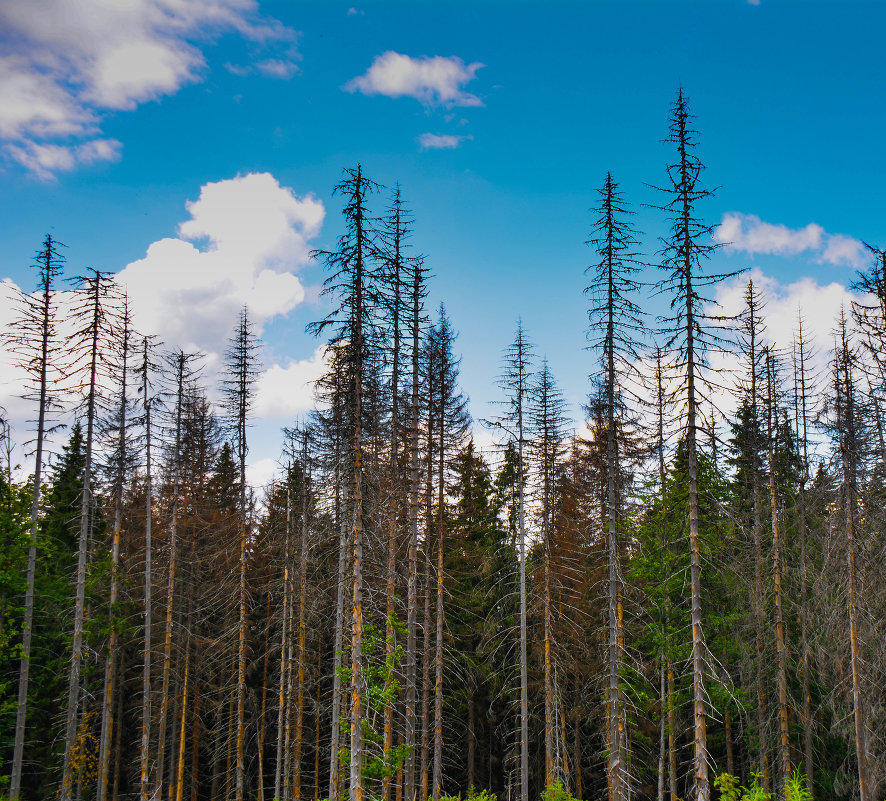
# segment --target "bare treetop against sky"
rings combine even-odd
[[[635,212],[644,258],[654,265],[665,224],[653,189],[665,180],[667,113],[681,84],[696,118],[706,188],[719,188],[700,210],[724,247],[715,254],[717,273],[751,267],[768,300],[769,334],[786,346],[801,302],[811,334],[826,337],[855,271],[868,263],[861,241],[884,247],[884,70],[881,41],[886,9],[880,2],[796,2],[728,0],[707,2],[425,3],[255,2],[251,0],[3,0],[0,11],[0,146],[3,168],[0,276],[30,291],[36,282],[30,260],[48,231],[65,245],[71,275],[87,266],[120,272],[133,298],[136,325],[178,347],[203,349],[214,371],[245,302],[265,342],[251,456],[254,479],[265,477],[278,449],[278,429],[311,405],[310,381],[322,371],[322,353],[304,325],[326,315],[318,290],[324,274],[309,252],[330,247],[340,232],[340,209],[331,191],[343,168],[361,162],[367,176],[389,186],[398,181],[416,219],[414,243],[435,275],[429,309],[444,298],[464,352],[462,380],[478,417],[497,395],[494,378],[518,316],[565,389],[574,414],[585,397],[593,359],[584,350],[587,300],[583,293],[595,193],[610,170]],[[2,355],[2,402],[19,421],[28,410],[13,398],[18,380]],[[743,292],[740,279],[718,289],[721,300],[737,309]],[[7,286],[0,295],[0,324],[12,319]],[[662,301],[648,302],[651,327]]]

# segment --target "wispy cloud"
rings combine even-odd
[[[107,0],[40,0],[4,0],[0,5],[0,46],[5,54],[0,59],[0,137],[5,155],[45,179],[56,171],[119,157],[120,144],[101,137],[100,122],[108,111],[133,110],[141,104],[178,92],[183,86],[202,80],[208,70],[201,47],[222,33],[235,32],[261,50],[282,42],[287,53],[291,53],[295,32],[260,14],[256,0],[130,0],[110,4]],[[254,66],[259,73],[278,76],[295,68],[286,54],[279,58],[266,58]]]
[[[11,144],[7,145],[6,152],[9,158],[20,164],[42,179],[50,180],[54,178],[56,173],[69,171],[82,164],[90,164],[103,161],[117,161],[120,157],[121,143],[114,139],[94,139],[72,146],[52,144],[39,144],[28,140],[21,145]]]
[[[471,140],[473,137],[469,135],[450,135],[446,134],[440,135],[428,132],[420,135],[416,140],[420,146],[422,150],[443,149],[457,149],[465,140]]]
[[[483,101],[479,97],[464,90],[464,86],[476,78],[476,72],[485,65],[479,62],[466,65],[460,58],[439,56],[415,58],[392,51],[388,51],[376,57],[366,73],[353,79],[344,85],[345,91],[358,92],[367,95],[382,95],[394,98],[407,96],[415,98],[427,106],[462,107],[483,106]]]
[[[828,234],[823,227],[815,223],[810,223],[803,227],[794,229],[782,224],[775,224],[763,221],[757,215],[729,212],[723,215],[721,223],[715,230],[713,236],[716,241],[724,245],[727,251],[742,252],[750,255],[761,254],[796,255],[807,252],[819,262],[859,269],[866,264],[865,247],[860,241],[842,234]]]

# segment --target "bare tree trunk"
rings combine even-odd
[[[72,756],[76,741],[80,690],[80,670],[82,659],[82,645],[84,618],[88,543],[91,530],[93,501],[92,492],[92,456],[94,427],[96,414],[95,401],[99,352],[102,276],[96,271],[89,288],[91,296],[90,365],[87,405],[87,429],[81,503],[73,637],[69,678],[67,716],[61,794],[61,801],[69,801],[73,782],[73,772]]]
[[[265,739],[265,723],[267,704],[268,670],[269,664],[269,643],[271,616],[271,593],[268,591],[266,604],[265,635],[261,699],[261,708],[259,722],[258,747],[258,801],[264,801],[264,777],[265,772],[264,761]]]
[[[519,609],[520,619],[519,627],[520,693],[520,801],[528,801],[529,793],[529,749],[528,716],[527,600],[526,583],[526,544],[525,527],[523,434],[522,395],[519,401],[518,426],[518,503],[519,533]]]
[[[192,754],[191,777],[191,801],[198,801],[199,783],[200,741],[201,727],[200,706],[201,702],[200,685],[195,682],[194,689],[194,703],[192,733]]]
[[[274,787],[274,799],[281,799],[281,776],[284,747],[284,724],[288,702],[288,694],[286,690],[286,686],[289,645],[289,618],[291,601],[290,578],[290,547],[292,523],[291,518],[291,465],[287,473],[286,527],[284,553],[283,600],[281,634],[280,669],[278,701],[278,716],[276,744],[277,748]]]
[[[49,394],[49,359],[53,336],[52,283],[56,273],[61,271],[61,266],[57,264],[51,236],[47,234],[43,250],[38,256],[42,294],[39,304],[40,355],[39,364],[38,410],[36,436],[35,461],[31,499],[31,521],[28,554],[26,587],[22,628],[22,646],[19,672],[15,732],[9,796],[12,801],[17,801],[20,792],[25,738],[32,635],[37,554],[37,542],[43,459],[43,452]]]
[[[437,513],[438,521],[436,587],[436,638],[435,661],[434,733],[432,796],[434,801],[439,801],[442,789],[443,711],[443,684],[444,578],[445,492],[445,402],[444,394],[446,362],[441,358],[440,399],[440,407],[438,411],[439,448],[438,455],[438,506]]]
[[[608,704],[610,745],[609,749],[610,801],[622,801],[626,798],[621,679],[620,675],[623,638],[622,630],[620,550],[617,533],[616,510],[616,480],[618,468],[615,428],[615,394],[614,309],[610,296],[607,340],[608,344],[606,385],[607,399],[607,540],[608,562],[608,671],[609,675]],[[610,271],[609,290],[612,294],[612,277]]]
[[[169,687],[171,670],[174,593],[176,577],[177,541],[177,503],[174,498],[171,523],[169,531],[170,543],[165,632],[162,676],[161,683],[161,706],[158,724],[158,743],[156,759],[157,769],[155,797],[162,800],[164,775],[163,767],[166,757],[166,739],[169,704]],[[174,490],[177,495],[177,486]]]
[[[294,770],[294,781],[293,796],[297,801],[301,800],[301,770],[303,734],[305,679],[306,641],[307,564],[308,512],[307,452],[306,454],[307,439],[305,439],[305,457],[303,465],[302,510],[302,520],[300,530],[299,555],[299,592],[298,625],[296,707]]]
[[[667,771],[666,760],[666,689],[665,660],[663,654],[659,661],[659,701],[660,705],[659,716],[659,752],[657,778],[657,801],[664,801],[665,795],[665,780]]]
[[[319,801],[320,795],[320,755],[321,733],[321,681],[322,659],[322,635],[318,633],[317,648],[316,696],[315,703],[315,739],[314,762],[314,801]]]
[[[848,581],[848,613],[850,628],[850,650],[855,739],[860,801],[870,801],[868,782],[866,741],[861,681],[861,660],[858,639],[858,579],[856,563],[856,526],[855,509],[857,501],[857,490],[855,482],[856,438],[856,426],[853,382],[850,369],[850,353],[844,324],[842,332],[841,352],[838,358],[837,390],[838,394],[837,407],[843,411],[843,420],[838,422],[843,478],[842,494],[844,507]]]
[[[99,774],[96,795],[97,801],[105,801],[109,779],[111,740],[114,723],[113,706],[116,681],[117,653],[117,637],[116,606],[118,598],[118,587],[124,482],[127,476],[127,397],[128,359],[130,347],[130,323],[128,302],[124,307],[123,327],[121,331],[120,400],[116,422],[118,430],[114,469],[116,474],[114,478],[115,487],[114,524],[112,539],[111,572],[109,604],[110,630],[104,684],[104,696],[100,739]]]
[[[190,660],[190,643],[186,640],[186,653],[182,694],[178,757],[178,764],[176,774],[176,784],[175,801],[183,801],[185,755],[187,738],[186,733],[186,725],[187,721]],[[196,759],[195,753],[191,759]]]
[[[767,407],[769,454],[769,489],[773,543],[772,547],[773,561],[775,630],[776,648],[776,678],[779,706],[779,747],[782,772],[782,791],[792,775],[788,711],[787,673],[785,634],[782,601],[782,575],[780,529],[776,475],[776,436],[774,370],[771,354],[767,354],[767,374],[768,400]]]
[[[801,472],[797,495],[797,502],[800,548],[800,572],[801,594],[800,610],[801,666],[803,693],[802,721],[804,732],[804,769],[807,789],[814,795],[813,728],[813,719],[811,705],[811,692],[810,669],[811,656],[808,639],[808,608],[807,537],[805,494],[808,471],[805,348],[801,318],[798,322],[798,330],[794,362],[794,405],[796,434],[802,454]]]
[[[668,725],[668,743],[669,765],[668,773],[670,801],[679,801],[677,784],[678,772],[676,728],[677,728],[675,690],[675,677],[673,665],[668,656],[667,663],[667,703]]]
[[[413,276],[411,292],[412,375],[411,390],[411,405],[408,504],[409,524],[407,590],[407,637],[405,665],[405,742],[406,752],[403,785],[404,801],[415,801],[415,763],[417,688],[417,628],[418,606],[417,592],[418,572],[419,471],[419,366],[420,344],[421,282],[422,275],[420,265],[416,262],[413,267]]]
[[[331,715],[331,728],[329,774],[329,801],[339,801],[340,748],[340,725],[342,692],[340,674],[344,636],[344,615],[345,581],[347,565],[347,533],[343,518],[339,522],[339,556],[333,653]],[[336,489],[337,497],[337,505],[339,505],[338,494],[340,490]],[[336,479],[336,487],[340,482]]]
[[[422,721],[420,767],[421,787],[421,797],[422,801],[429,798],[429,773],[428,769],[429,757],[430,713],[430,693],[431,623],[432,619],[431,610],[431,571],[430,556],[428,552],[428,545],[426,542],[425,551],[425,584],[423,630],[422,690]],[[430,494],[431,483],[429,479],[428,485]]]
[[[143,344],[142,381],[143,405],[145,420],[145,537],[144,616],[141,736],[140,749],[140,801],[149,801],[149,760],[151,717],[151,642],[152,600],[151,596],[152,582],[152,499],[151,428],[151,399],[149,395],[149,380],[150,368],[149,353],[150,345],[149,338],[144,338]]]

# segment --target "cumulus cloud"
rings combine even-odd
[[[343,88],[348,92],[359,92],[366,95],[382,95],[394,98],[407,96],[415,98],[428,107],[483,106],[482,101],[476,95],[466,92],[463,87],[475,78],[477,71],[485,65],[477,62],[467,65],[460,58],[439,56],[415,58],[392,51],[388,51],[376,57],[366,73],[351,80]]]
[[[308,242],[318,234],[325,214],[322,202],[310,195],[299,197],[267,173],[247,175],[204,185],[197,200],[186,203],[190,218],[178,225],[178,236],[160,240],[149,245],[145,257],[126,266],[117,276],[134,300],[136,323],[141,330],[159,333],[168,344],[207,352],[211,357],[222,352],[240,307],[246,303],[259,334],[266,320],[289,312],[304,300],[304,288],[295,273],[311,259]]]
[[[420,135],[416,140],[423,150],[440,149],[457,149],[464,141],[473,139],[473,136],[445,135],[439,135],[428,132]]]
[[[823,227],[815,223],[810,223],[801,228],[793,229],[781,224],[775,224],[763,221],[757,215],[728,212],[714,231],[713,238],[730,252],[742,252],[750,255],[761,254],[793,255],[808,252],[820,263],[825,262],[839,266],[849,266],[857,269],[866,265],[865,248],[859,240],[840,234],[828,234]]]
[[[260,47],[282,42],[291,55],[295,33],[275,21],[260,16],[256,0],[129,0],[120,3],[101,0],[7,0],[0,5],[0,43],[5,54],[0,58],[0,137],[6,141],[5,154],[42,177],[54,171],[49,165],[55,158],[57,170],[101,160],[87,142],[46,141],[64,137],[109,142],[98,137],[101,117],[110,110],[133,110],[140,104],[178,92],[184,85],[202,80],[207,66],[200,46],[222,33],[233,31]],[[294,68],[291,56],[261,60],[256,69],[264,74],[279,75]],[[64,147],[51,156],[37,148]]]
[[[756,268],[750,272],[725,283],[718,288],[716,299],[727,315],[733,315],[742,311],[745,305],[744,295],[748,280],[753,280],[765,303],[763,315],[766,326],[766,342],[782,350],[790,348],[798,323],[798,314],[802,313],[804,320],[804,335],[825,350],[830,346],[835,323],[842,307],[848,310],[854,296],[846,286],[838,282],[820,284],[813,278],[807,276],[786,284]]]
[[[314,385],[326,371],[328,366],[326,350],[325,346],[320,346],[310,358],[291,362],[285,366],[274,365],[262,373],[258,380],[255,404],[255,414],[261,418],[290,419],[309,410],[314,407]]]

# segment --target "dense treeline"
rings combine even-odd
[[[154,336],[132,330],[128,300],[111,276],[90,270],[72,295],[57,289],[64,262],[50,235],[35,256],[38,290],[20,298],[19,320],[4,336],[28,378],[32,432],[3,431],[5,469],[0,480],[0,774],[10,797],[30,799],[303,799],[410,801],[485,789],[501,799],[547,798],[738,799],[735,779],[760,797],[877,800],[886,788],[886,589],[882,492],[886,475],[886,252],[872,249],[872,268],[857,279],[858,301],[835,322],[832,353],[815,361],[799,319],[792,343],[767,337],[765,299],[751,280],[738,317],[716,316],[704,293],[726,278],[704,269],[715,246],[703,214],[707,191],[687,100],[679,93],[666,140],[673,154],[659,193],[667,230],[658,253],[644,255],[627,200],[611,174],[604,180],[589,228],[589,343],[594,359],[582,435],[573,432],[561,391],[520,322],[499,366],[501,417],[472,422],[459,382],[457,336],[444,308],[426,309],[430,271],[411,244],[412,218],[400,193],[369,181],[358,164],[335,187],[344,211],[336,248],[315,254],[328,268],[329,315],[309,327],[326,342],[327,372],[316,387],[318,410],[284,432],[282,475],[260,495],[246,483],[249,427],[261,347],[245,306],[233,328],[218,393],[202,379],[200,354],[166,350]],[[662,267],[656,289],[671,303],[655,334],[641,307],[643,267]],[[17,482],[11,465],[12,438],[35,445],[31,480]],[[45,440],[71,411],[76,419],[59,454],[48,460]],[[483,425],[501,442],[497,454],[483,455],[471,437]],[[729,375],[712,369],[721,351],[739,366]],[[718,410],[729,391],[729,418]]]

